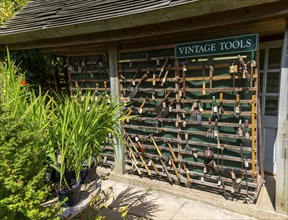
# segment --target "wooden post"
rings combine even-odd
[[[117,52],[117,46],[113,46],[108,49],[109,57],[109,69],[110,83],[111,95],[112,99],[116,99],[116,104],[119,104],[120,100],[120,86],[118,77],[118,73]],[[124,148],[119,141],[115,137],[114,140],[114,146],[115,152],[114,150],[115,158],[115,172],[118,174],[124,174],[125,172],[124,152]],[[120,126],[120,121],[119,124]]]
[[[288,158],[287,160],[288,154],[288,94],[288,86],[287,88],[288,82],[288,15],[286,18],[286,25],[285,29],[284,42],[282,54],[281,69],[279,100],[278,125],[276,152],[276,197],[276,202],[275,206],[278,213],[288,214]]]

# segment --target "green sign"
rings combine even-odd
[[[204,41],[193,42],[180,44],[176,44],[175,50],[175,54],[177,58],[193,57],[202,56],[206,56],[223,54],[240,53],[240,52],[255,51],[257,48],[258,34],[254,34],[250,35],[238,36],[233,37],[216,39]]]

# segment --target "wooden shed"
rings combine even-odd
[[[89,0],[85,1],[71,0],[33,0],[0,29],[0,44],[12,50],[39,48],[44,52],[57,56],[66,56],[69,61],[69,87],[72,96],[78,85],[84,96],[87,91],[106,92],[113,97],[128,103],[127,110],[130,114],[136,116],[122,125],[129,147],[126,149],[116,144],[115,152],[119,155],[118,160],[114,162],[113,147],[105,146],[105,163],[111,163],[119,174],[129,171],[135,174],[196,188],[222,192],[256,201],[265,174],[276,175],[276,208],[278,212],[287,213],[287,177],[287,119],[288,94],[287,89],[288,78],[287,67],[287,26],[288,0],[217,0]]]

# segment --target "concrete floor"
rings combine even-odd
[[[193,189],[189,189],[175,185],[171,185],[165,182],[149,179],[127,174],[123,175],[118,175],[110,170],[98,167],[97,172],[99,175],[106,176],[106,180],[102,180],[102,188],[104,191],[111,187],[113,188],[113,196],[108,200],[109,209],[105,209],[100,213],[110,219],[121,219],[121,215],[117,211],[129,206],[128,211],[127,219],[204,219],[288,219],[288,215],[282,215],[275,212],[273,205],[273,201],[275,197],[275,190],[273,192],[273,182],[275,187],[275,178],[267,176],[266,184],[263,186],[256,204],[245,204],[241,201],[235,201],[225,200],[222,195],[215,194],[208,192]]]

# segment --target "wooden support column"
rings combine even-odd
[[[277,167],[276,176],[276,212],[286,214],[288,214],[288,157],[288,97],[288,86],[287,88],[288,82],[288,15],[286,18],[286,25],[285,32],[283,49],[282,53],[280,85],[279,100],[278,126],[277,138],[276,155],[276,169]]]
[[[117,48],[116,46],[112,46],[108,49],[109,57],[109,71],[110,81],[111,95],[112,99],[116,99],[116,104],[120,104],[120,98],[119,100],[120,94],[120,86],[118,77],[118,73],[117,52]],[[124,148],[119,141],[115,137],[114,140],[114,144],[115,164],[115,172],[118,174],[124,174],[125,172],[124,152]],[[120,127],[120,123],[119,121],[119,125]],[[121,131],[119,132],[122,132],[122,128]]]

